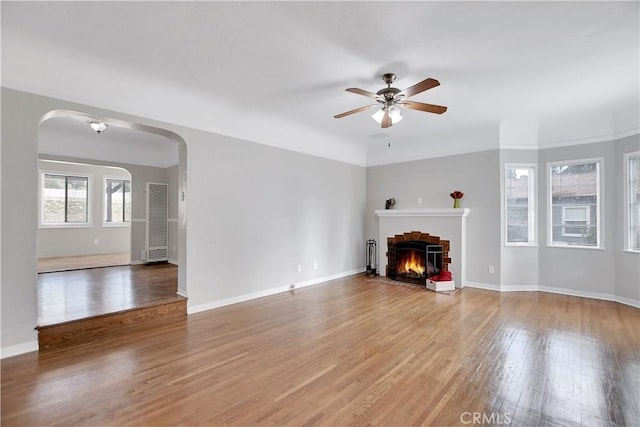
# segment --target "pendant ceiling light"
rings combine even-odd
[[[108,126],[106,123],[92,120],[88,122],[90,126],[93,130],[99,134],[105,130],[106,130]]]
[[[391,120],[392,124],[395,124],[402,120],[402,117],[400,113],[400,108],[396,106],[388,106],[389,112],[389,116]],[[379,123],[383,123],[382,122],[384,115],[385,108],[380,109],[373,114],[371,117]]]

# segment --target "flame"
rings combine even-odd
[[[398,263],[398,273],[403,274],[409,274],[414,275],[423,276],[425,272],[425,268],[424,261],[420,255],[416,252],[412,250],[405,258]]]

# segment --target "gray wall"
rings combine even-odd
[[[539,195],[540,243],[540,286],[573,290],[579,293],[613,295],[638,301],[640,297],[640,254],[624,252],[624,223],[623,219],[625,204],[623,193],[623,178],[622,174],[624,153],[640,150],[640,137],[636,135],[621,140],[587,144],[543,150],[539,151]],[[551,247],[547,246],[547,216],[548,202],[546,192],[548,182],[546,170],[546,162],[592,158],[604,158],[602,171],[605,188],[601,190],[603,213],[602,222],[602,249]]]
[[[170,261],[177,264],[178,262],[178,203],[179,191],[178,187],[179,179],[179,166],[175,165],[166,169],[166,182],[169,184],[168,189],[168,216],[169,222],[168,226],[169,234],[169,257]]]
[[[539,239],[535,246],[505,246],[505,227],[501,225],[501,258],[500,289],[505,290],[518,290],[537,289],[539,285]],[[529,164],[538,166],[538,150],[500,150],[500,200],[501,218],[504,218],[504,177],[506,164]],[[544,172],[544,168],[536,167],[536,179]],[[538,197],[544,197],[544,192],[538,193]],[[537,179],[534,185],[538,185]]]
[[[195,306],[273,288],[280,287],[363,268],[364,258],[362,220],[365,198],[365,169],[360,167],[231,138],[191,130],[184,135],[188,142],[187,246],[189,251],[187,259],[189,303]],[[319,268],[312,268],[315,260]],[[298,274],[297,265],[303,268]]]
[[[177,214],[177,192],[178,180],[176,166],[169,168],[164,168],[104,161],[97,159],[84,159],[46,154],[40,154],[39,158],[53,160],[117,167],[127,170],[131,174],[132,186],[132,210],[130,236],[131,263],[142,263],[141,253],[145,248],[146,200],[145,195],[145,186],[146,182],[165,183],[169,184],[169,218],[177,218],[171,214]],[[175,248],[172,258],[170,253],[170,260],[177,260],[177,235],[173,236],[176,240],[171,240],[171,224],[170,222],[169,248]]]
[[[36,254],[37,192],[24,192],[22,188],[37,188],[37,148],[38,124],[44,113],[59,109],[78,111],[102,117],[128,121],[164,129],[175,133],[187,143],[180,148],[178,219],[179,239],[179,291],[189,296],[189,307],[211,304],[226,298],[231,298],[352,272],[364,267],[362,218],[365,205],[365,168],[301,154],[126,114],[3,88],[2,100],[2,209],[1,336],[3,349],[10,347],[13,352],[33,349],[36,341]],[[136,182],[136,169],[127,167]],[[313,269],[313,261],[318,261],[318,269]],[[302,273],[297,273],[297,264],[302,266]]]
[[[91,187],[89,216],[90,227],[39,227],[38,232],[38,258],[87,255],[130,252],[131,243],[129,223],[115,226],[103,226],[104,208],[104,177],[119,177],[130,180],[131,176],[125,169],[93,165],[63,162],[55,162],[40,160],[38,168],[42,171],[49,171],[71,173],[90,174]],[[94,239],[98,239],[98,243],[94,243]],[[39,202],[38,207],[42,207]]]
[[[625,199],[624,190],[622,185],[615,185],[615,197],[617,209],[615,209],[615,215],[613,219],[616,225],[614,232],[614,244],[613,248],[615,252],[615,295],[631,299],[636,301],[640,301],[640,255],[636,253],[631,253],[624,250],[625,235],[626,231],[621,225],[624,224],[624,211],[620,207],[625,205]],[[640,151],[640,135],[634,136],[622,139],[616,142],[614,149],[614,162],[616,163],[614,174],[608,174],[614,177],[616,183],[622,183],[624,178],[622,164],[625,153]]]
[[[426,208],[450,208],[454,203],[449,194],[456,189],[465,193],[460,206],[472,209],[467,219],[467,281],[485,284],[499,285],[500,269],[500,200],[499,149],[481,152],[372,167],[367,168],[367,206],[365,216],[366,237],[381,241],[390,236],[378,236],[378,220],[374,213],[375,209],[384,209],[385,200],[392,197],[396,199],[395,209]],[[488,265],[494,265],[495,274],[488,274]],[[418,205],[418,198],[422,198],[423,203]],[[415,230],[429,233],[430,230]],[[439,236],[445,240],[447,236]]]

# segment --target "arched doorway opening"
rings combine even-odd
[[[168,287],[166,279],[158,279],[171,293],[186,296],[186,214],[185,205],[186,183],[186,145],[183,139],[173,132],[160,128],[68,110],[56,110],[45,114],[40,122],[38,138],[38,149],[39,163],[77,165],[84,164],[102,172],[87,173],[93,182],[87,203],[92,207],[85,212],[85,224],[74,224],[66,228],[85,229],[85,239],[95,246],[110,243],[99,237],[86,237],[108,232],[110,228],[129,227],[128,251],[129,255],[126,277],[127,286],[143,265],[148,266],[145,249],[146,210],[145,187],[150,183],[165,183],[168,189],[167,202],[167,261],[173,269],[173,287]],[[129,289],[117,296],[125,306],[119,308],[132,308],[139,298]],[[88,285],[81,289],[89,298],[98,298],[99,293]],[[98,132],[90,127],[90,122],[103,122],[108,127]],[[126,170],[129,178],[117,173],[109,174],[104,171]],[[73,240],[58,236],[58,242],[73,245]],[[103,304],[86,300],[86,306]],[[155,300],[160,297],[156,292],[149,297]],[[85,277],[95,276],[94,272],[86,272]],[[65,176],[81,175],[78,173],[71,173]],[[115,300],[113,294],[106,299]],[[55,178],[54,174],[49,174],[49,178]],[[127,209],[127,197],[130,205]]]

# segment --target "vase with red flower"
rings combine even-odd
[[[464,195],[464,193],[458,190],[456,190],[451,193],[450,194],[454,201],[453,208],[459,208],[460,206],[460,200]]]

